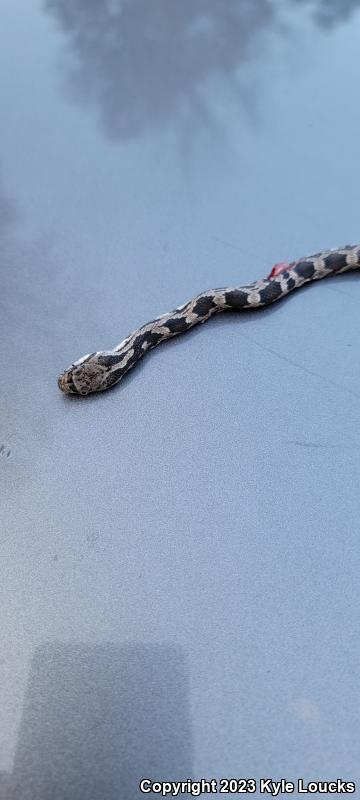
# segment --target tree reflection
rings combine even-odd
[[[347,20],[360,6],[360,0],[314,0],[311,6],[316,20],[319,24],[325,27],[329,27],[339,22]],[[309,5],[309,0],[292,0],[297,3]]]
[[[68,85],[76,99],[99,104],[107,134],[114,139],[126,139],[138,135],[144,128],[157,126],[188,110],[197,112],[202,105],[201,90],[208,78],[217,74],[232,75],[238,66],[250,57],[254,36],[272,22],[274,11],[270,0],[192,0],[106,0],[47,0],[47,8],[52,11],[68,36],[76,59],[70,68]]]
[[[69,45],[67,64],[68,75],[67,86],[76,100],[99,106],[104,127],[109,137],[114,140],[129,139],[142,133],[144,129],[162,125],[173,118],[190,111],[194,121],[197,113],[208,112],[203,90],[207,80],[216,75],[225,75],[232,86],[242,64],[253,58],[260,58],[264,48],[265,37],[259,38],[261,32],[267,32],[281,22],[281,5],[275,0],[172,0],[45,0],[47,10],[52,13],[65,33]],[[360,0],[288,0],[284,7],[304,6],[312,12],[320,25],[329,26],[348,17],[360,4]],[[236,82],[238,92],[246,90],[243,83]]]

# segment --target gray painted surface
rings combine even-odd
[[[221,318],[152,352],[114,391],[83,400],[61,396],[55,378],[64,367],[89,351],[112,347],[137,326],[210,286],[244,283],[267,274],[273,263],[359,240],[359,153],[358,50],[360,19],[357,2],[314,2],[314,15],[305,3],[236,0],[185,2],[82,0],[3,1],[0,41],[1,143],[0,147],[1,325],[0,465],[1,533],[0,781],[3,797],[31,800],[134,800],[138,779],[250,777],[360,780],[359,756],[359,493],[360,461],[359,278],[356,273],[311,286],[264,312]]]

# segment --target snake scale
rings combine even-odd
[[[106,390],[119,382],[128,371],[141,359],[144,354],[163,342],[190,329],[198,323],[203,323],[215,314],[223,311],[253,309],[271,304],[308,282],[359,268],[360,264],[360,245],[348,245],[342,248],[324,251],[290,263],[280,263],[274,266],[269,276],[242,287],[211,289],[200,294],[176,309],[157,318],[137,329],[112,350],[92,353],[81,358],[64,371],[58,379],[59,389],[68,394],[86,395],[93,392]]]

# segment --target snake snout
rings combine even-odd
[[[67,394],[78,393],[73,381],[72,376],[72,367],[64,371],[58,378],[58,383],[59,389],[63,392]]]

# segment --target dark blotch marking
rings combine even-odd
[[[139,359],[136,356],[134,360],[133,358],[130,363],[129,361],[126,367],[122,367],[118,369],[111,372],[106,379],[106,388],[110,388],[120,380],[133,365]]]
[[[295,286],[295,280],[293,278],[289,277],[287,281],[287,284],[288,290],[292,290]]]
[[[163,334],[156,332],[148,332],[143,338],[141,342],[141,344],[145,341],[149,344],[149,348],[148,349],[157,345],[163,339],[163,335],[167,333],[164,329],[164,334]]]
[[[234,289],[225,293],[225,300],[226,304],[235,309],[243,308],[248,306],[248,297],[247,293],[240,289]]]
[[[186,331],[192,326],[186,321],[184,317],[181,317],[177,319],[168,319],[165,324],[171,333],[181,333]],[[186,312],[184,309],[184,315]]]
[[[335,253],[330,253],[324,260],[326,267],[334,271],[335,272],[342,268],[346,265],[346,257],[347,256]]]
[[[283,290],[280,284],[276,279],[269,280],[268,286],[264,289],[260,290],[261,302],[266,305],[273,302],[279,298],[283,294]]]
[[[103,356],[99,356],[98,359],[99,364],[100,364],[106,367],[110,367],[115,366],[123,359],[124,355],[124,354],[119,353],[109,354]],[[78,365],[81,366],[83,365]]]
[[[131,357],[129,363],[133,364],[136,361],[141,358],[144,354],[150,350],[163,340],[166,334],[166,330],[164,328],[164,333],[147,331],[147,332],[136,337],[135,341],[133,343],[133,347],[134,353]],[[145,342],[147,346],[144,350],[143,345]],[[124,370],[127,371],[127,365]]]
[[[311,279],[315,272],[315,268],[313,263],[309,261],[303,261],[297,263],[293,268],[296,273],[301,277],[305,279]]]
[[[196,303],[193,307],[193,312],[202,317],[207,315],[211,309],[215,308],[216,304],[211,297],[200,297],[196,302]]]

